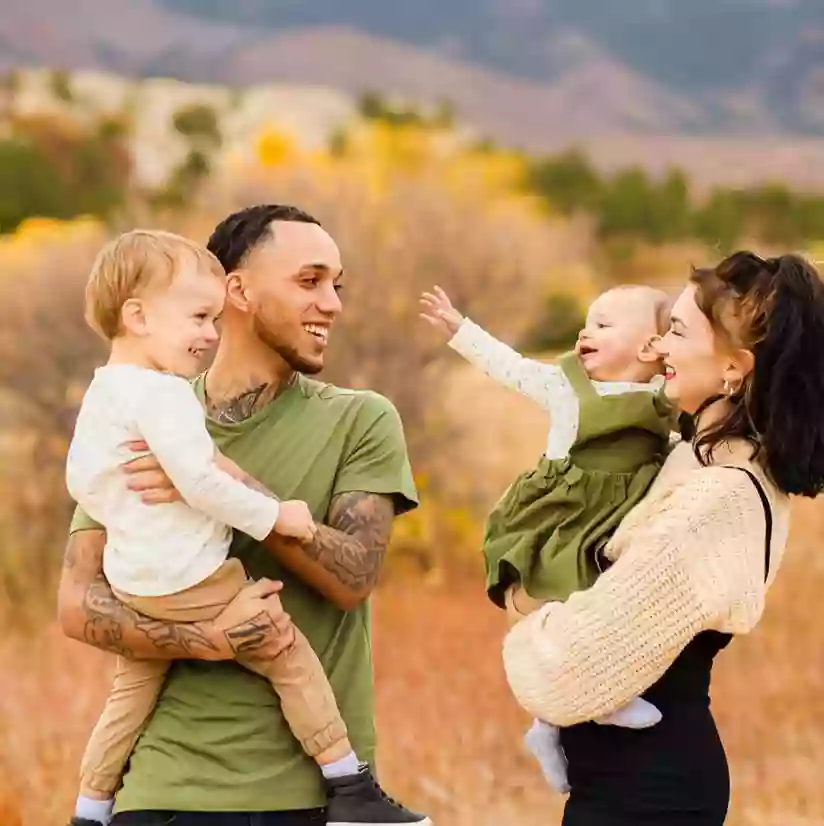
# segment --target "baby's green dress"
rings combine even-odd
[[[503,607],[507,587],[518,581],[530,597],[542,601],[567,599],[571,593],[591,587],[600,572],[598,559],[600,551],[627,512],[643,498],[666,457],[670,434],[677,424],[673,411],[662,390],[652,391],[641,390],[600,396],[575,353],[567,353],[555,363],[563,371],[578,399],[579,413],[577,435],[567,457],[560,459],[541,458],[536,467],[520,475],[496,504],[486,521],[483,546],[486,570],[487,593],[494,603]]]

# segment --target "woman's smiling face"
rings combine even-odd
[[[730,352],[714,331],[709,320],[700,309],[696,300],[696,286],[688,285],[672,307],[670,330],[660,340],[658,347],[665,365],[666,396],[683,411],[692,414],[709,398],[723,392],[726,380],[730,380],[729,373],[731,366]]]

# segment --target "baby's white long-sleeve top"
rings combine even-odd
[[[102,571],[113,588],[137,596],[163,596],[192,587],[214,573],[226,559],[234,527],[261,541],[271,532],[279,514],[279,501],[250,488],[220,469],[215,461],[216,449],[206,429],[205,414],[190,384],[183,378],[131,365],[119,364],[98,368],[81,404],[67,458],[66,479],[69,493],[87,514],[106,528],[107,536]],[[181,503],[146,505],[137,493],[128,489],[123,463],[137,456],[125,443],[143,439],[181,495]]]
[[[469,319],[465,319],[458,331],[449,342],[449,346],[470,363],[501,384],[531,399],[550,414],[550,425],[545,453],[548,459],[564,459],[577,439],[579,421],[579,404],[577,396],[563,370],[558,366],[523,357],[507,345],[495,338]],[[659,392],[663,380],[659,377],[649,383],[591,381],[598,395],[605,396],[642,391]]]

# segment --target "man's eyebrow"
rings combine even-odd
[[[323,274],[332,273],[332,269],[326,264],[321,262],[311,263],[303,265],[298,272],[298,275],[304,274],[308,272]],[[334,277],[336,281],[344,275],[344,270],[343,267]]]

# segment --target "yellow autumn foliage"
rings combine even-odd
[[[302,156],[300,148],[295,140],[289,135],[272,126],[261,131],[257,138],[255,155],[258,162],[264,169],[275,168],[296,163]]]
[[[102,238],[106,232],[104,225],[98,219],[90,217],[80,217],[75,219],[65,221],[51,218],[30,218],[22,222],[12,234],[0,235],[0,260],[7,264],[41,252],[46,248],[51,248],[73,243],[84,243]]]

